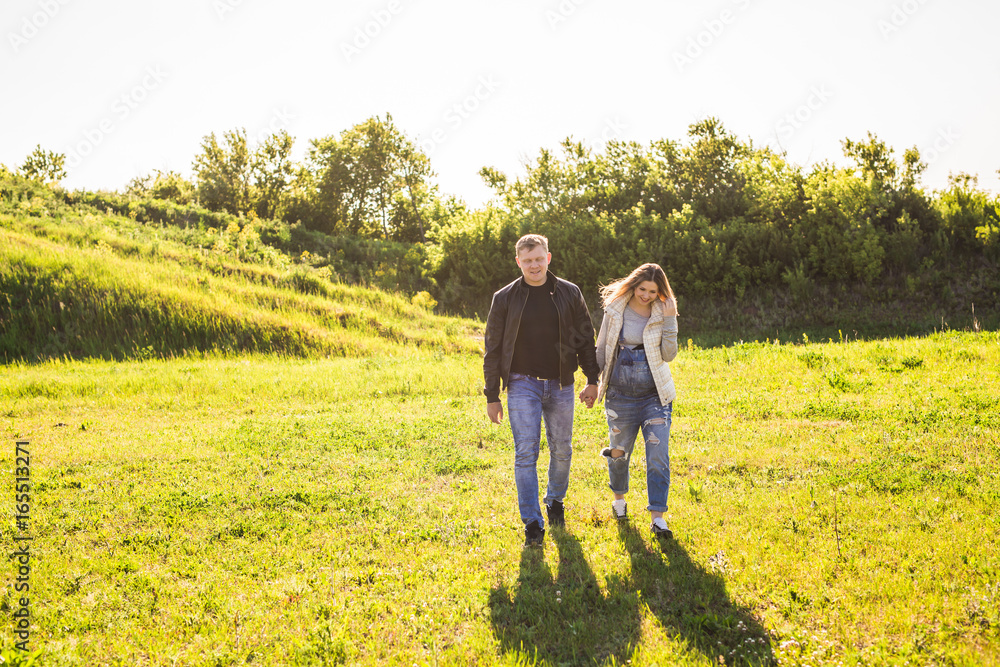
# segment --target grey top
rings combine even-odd
[[[625,306],[623,313],[623,321],[624,341],[626,345],[633,347],[643,342],[643,332],[649,318],[636,313],[631,307]],[[677,336],[677,315],[664,316],[661,340],[661,358],[668,362],[674,359],[678,353]],[[606,348],[608,319],[605,314],[600,330],[596,347],[598,365],[603,369],[605,365],[605,354]]]
[[[629,306],[626,306],[623,315],[623,343],[629,347],[633,347],[643,343],[643,332],[650,316],[643,316],[638,313]]]

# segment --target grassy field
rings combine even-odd
[[[677,539],[662,546],[649,536],[641,456],[633,469],[629,523],[613,522],[601,449],[607,433],[602,410],[579,407],[566,530],[549,530],[544,548],[525,551],[514,498],[510,428],[487,423],[479,356],[429,346],[392,349],[363,358],[295,359],[266,355],[135,361],[58,361],[6,364],[0,377],[7,514],[3,544],[12,545],[15,439],[31,440],[32,640],[44,665],[614,664],[955,665],[1000,665],[1000,335],[950,332],[919,339],[814,343],[804,341],[683,349],[673,365],[678,387],[671,442],[673,473],[668,519]],[[12,647],[15,562],[8,561],[0,607],[4,610],[3,646]]]

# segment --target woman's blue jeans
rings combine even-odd
[[[544,416],[547,442],[550,453],[547,492],[544,501],[547,505],[564,499],[567,491],[572,453],[571,441],[574,411],[574,386],[560,387],[560,380],[543,380],[511,372],[507,392],[508,416],[515,444],[515,476],[520,514],[525,525],[535,520],[544,528],[545,523],[538,500],[539,488],[537,471],[542,421]]]
[[[669,444],[672,404],[662,405],[643,350],[633,350],[623,346],[620,350],[605,398],[605,407],[609,428],[610,448],[625,451],[624,455],[617,458],[608,457],[609,485],[613,493],[625,495],[629,488],[629,466],[636,438],[641,429],[644,438],[645,449],[648,502],[648,511],[666,512],[670,480]]]

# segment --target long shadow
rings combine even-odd
[[[652,548],[642,538],[634,526],[624,522],[619,525],[619,536],[630,556],[632,565],[629,585],[668,631],[684,640],[690,650],[699,651],[718,665],[720,656],[725,665],[772,665],[775,661],[769,634],[748,609],[734,603],[728,596],[722,576],[707,570],[692,559],[682,545],[674,540],[657,540]],[[718,556],[715,565],[720,571],[728,567],[724,556]]]
[[[522,552],[518,582],[512,590],[503,584],[490,592],[490,606],[493,629],[505,653],[518,652],[536,662],[579,665],[605,661],[613,656],[620,665],[631,656],[638,643],[641,619],[637,596],[620,589],[605,597],[576,537],[560,529],[550,529],[547,534],[556,545],[558,556],[558,576],[553,578],[551,569],[545,562],[541,549],[528,548]]]
[[[502,584],[489,593],[492,628],[503,653],[513,653],[537,663],[582,665],[600,663],[623,664],[634,655],[641,638],[644,606],[648,608],[670,636],[682,640],[681,652],[705,657],[717,665],[721,655],[725,665],[770,665],[775,661],[767,632],[747,610],[736,605],[726,595],[723,579],[692,561],[682,546],[670,539],[649,547],[632,525],[619,524],[619,535],[631,559],[631,573],[608,578],[604,594],[574,535],[555,528],[548,535],[558,548],[558,575],[555,579],[541,549],[526,549],[522,552],[518,581],[512,588]]]

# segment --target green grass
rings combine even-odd
[[[330,282],[328,273],[283,255],[257,241],[251,224],[219,232],[150,227],[116,216],[101,216],[60,209],[53,213],[43,207],[37,217],[0,212],[0,356],[4,361],[55,358],[156,358],[203,353],[273,353],[307,357],[372,355],[420,345],[455,352],[473,352],[481,346],[481,325],[468,320],[434,315],[403,295]]]
[[[816,343],[753,343],[702,349],[689,342],[672,365],[679,389],[671,437],[673,480],[668,518],[678,539],[661,545],[649,536],[641,456],[634,470],[628,524],[610,520],[603,411],[578,408],[567,530],[550,529],[544,549],[524,551],[513,485],[511,432],[487,422],[481,390],[481,323],[431,314],[427,299],[337,283],[306,254],[291,257],[260,241],[257,225],[230,219],[228,229],[148,224],[70,201],[27,180],[0,181],[0,419],[9,445],[0,454],[5,470],[14,471],[14,440],[31,439],[32,641],[44,665],[419,664],[1000,665],[1000,403],[1000,335],[944,332],[924,338]],[[0,600],[5,622],[0,656],[12,657],[13,560]],[[4,533],[7,545],[15,535],[12,493]]]
[[[918,339],[816,344],[748,344],[710,349],[687,347],[672,365],[679,389],[671,436],[673,475],[668,518],[677,539],[662,546],[649,536],[641,456],[633,469],[629,523],[618,526],[610,517],[606,470],[599,454],[607,431],[601,410],[578,409],[566,530],[549,530],[544,549],[524,551],[513,485],[511,435],[485,419],[480,357],[403,345],[364,358],[290,359],[273,355],[7,364],[0,379],[5,470],[13,469],[15,438],[32,441],[32,647],[43,649],[44,665],[419,664],[689,664],[872,665],[1000,665],[1000,335],[945,333]],[[3,590],[4,645],[10,645],[15,594],[9,582]],[[4,528],[6,545],[15,530],[11,519]]]

